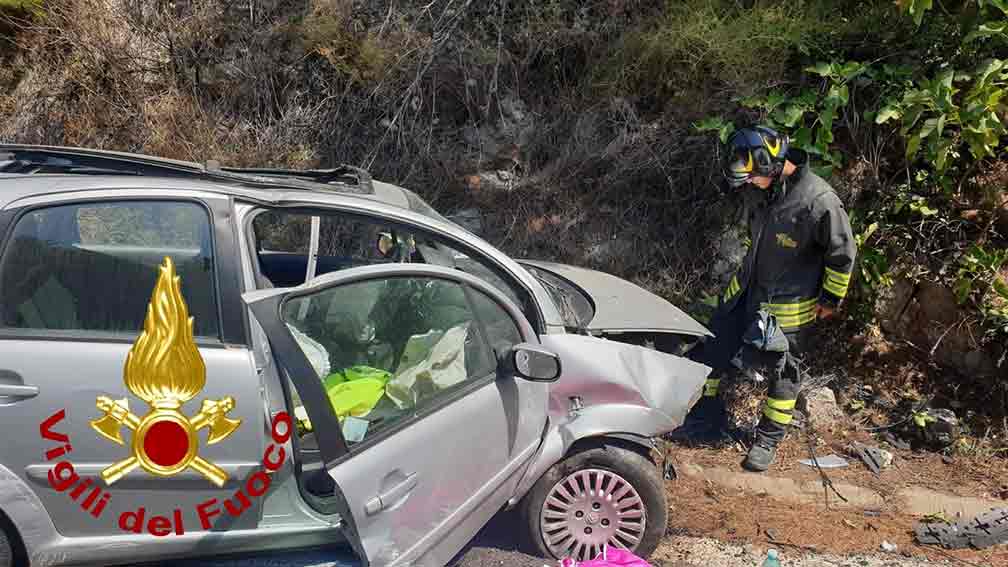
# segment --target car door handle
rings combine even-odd
[[[365,504],[365,511],[368,516],[376,514],[384,509],[390,507],[408,495],[416,486],[418,482],[417,473],[410,473],[405,479],[374,497]]]
[[[25,385],[20,374],[10,370],[4,369],[0,369],[0,403],[11,402],[21,399],[31,398],[37,396],[39,392],[39,388],[34,385]]]
[[[37,396],[39,392],[39,387],[32,385],[0,384],[0,397],[18,398],[21,399],[29,398]]]

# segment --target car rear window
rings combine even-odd
[[[135,335],[141,331],[161,263],[166,256],[171,257],[181,281],[181,289],[194,323],[194,335],[216,339],[219,335],[210,221],[206,208],[196,203],[185,201],[124,201],[74,204],[35,209],[20,216],[6,244],[0,264],[0,303],[2,307],[2,324],[4,328],[108,332]]]

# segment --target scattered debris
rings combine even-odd
[[[879,474],[881,470],[888,467],[892,464],[894,457],[892,453],[874,446],[868,446],[858,442],[853,442],[848,449],[852,454],[856,456],[875,474]]]
[[[853,529],[858,529],[858,526],[845,518],[841,520],[843,524]]]
[[[898,450],[910,450],[912,446],[908,442],[898,437],[890,431],[886,431],[881,434],[882,439]]]
[[[959,549],[969,547],[981,549],[1000,544],[1008,543],[1008,508],[1000,508],[984,513],[972,518],[954,523],[945,521],[933,522],[922,522],[915,527],[915,539],[922,544],[939,545],[947,549]]]
[[[849,463],[847,460],[835,454],[831,454],[823,457],[816,457],[815,461],[808,459],[799,460],[799,463],[811,467],[815,467],[817,461],[819,467],[826,469],[847,467]]]
[[[891,553],[895,553],[898,549],[898,545],[890,543],[884,540],[881,544],[881,549],[886,552]]]
[[[959,421],[955,413],[947,409],[938,409],[928,408],[923,410],[914,412],[911,417],[909,430],[914,438],[922,444],[935,450],[949,447],[959,436]]]
[[[881,515],[881,510],[867,509],[863,512],[866,517],[880,517]]]

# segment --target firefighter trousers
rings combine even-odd
[[[807,324],[797,329],[783,329],[789,344],[787,353],[760,351],[742,341],[743,334],[756,318],[757,314],[746,308],[747,302],[743,297],[731,311],[722,307],[716,310],[710,322],[710,329],[715,336],[707,340],[692,358],[712,368],[704,389],[704,398],[716,398],[728,386],[740,376],[738,367],[756,369],[765,375],[768,381],[768,394],[762,408],[762,415],[756,431],[777,441],[783,438],[793,418],[793,412],[803,376],[799,363],[806,357],[812,355],[816,338],[815,323]]]

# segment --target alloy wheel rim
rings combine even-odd
[[[574,472],[555,484],[549,492],[540,512],[540,530],[542,539],[555,558],[572,557],[581,561],[595,558],[602,550],[604,545],[634,550],[643,538],[647,519],[644,502],[634,487],[621,476],[611,471],[599,469],[582,469]]]

